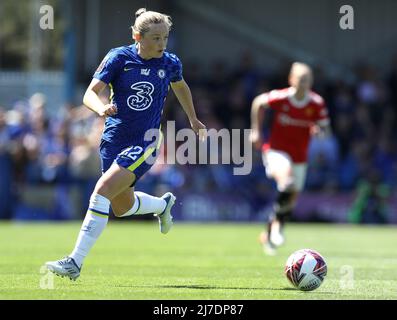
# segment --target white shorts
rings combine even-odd
[[[286,153],[281,151],[269,149],[262,154],[263,163],[266,169],[266,173],[269,178],[275,179],[277,186],[278,191],[282,192],[290,190],[298,191],[299,192],[303,190],[304,186],[307,169],[307,163],[301,163],[299,164],[293,163],[291,157]]]

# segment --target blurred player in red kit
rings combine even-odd
[[[265,252],[269,254],[275,254],[275,249],[284,243],[283,229],[286,220],[290,217],[295,205],[298,194],[303,190],[307,168],[307,155],[310,139],[312,134],[329,135],[330,131],[328,113],[322,97],[311,90],[313,82],[312,70],[307,64],[294,62],[289,75],[289,87],[284,89],[272,91],[258,95],[252,102],[251,117],[251,124],[252,128],[251,141],[257,149],[261,149],[267,176],[276,180],[278,194],[271,214],[268,221],[267,230],[261,233],[260,240]],[[273,114],[269,139],[265,143],[262,132],[262,127],[265,115],[264,109],[271,109]]]

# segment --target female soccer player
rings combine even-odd
[[[169,191],[160,198],[140,192],[134,192],[134,185],[153,164],[146,160],[154,157],[157,149],[152,140],[146,141],[145,134],[148,130],[159,129],[161,116],[169,87],[171,87],[187,115],[193,130],[203,139],[206,133],[205,126],[197,119],[190,90],[182,76],[182,65],[178,57],[165,51],[172,22],[170,16],[140,8],[136,13],[132,33],[135,44],[110,50],[96,71],[84,97],[84,104],[93,111],[106,118],[105,126],[100,147],[103,174],[97,183],[90,199],[89,207],[74,249],[70,255],[63,259],[46,263],[47,268],[58,275],[68,277],[75,281],[79,276],[84,259],[107,225],[110,206],[116,217],[124,217],[133,215],[154,214],[158,217],[161,232],[165,234],[169,231],[172,225],[171,209],[175,201],[175,196]],[[104,105],[98,95],[108,84],[112,93],[111,104]]]
[[[278,194],[273,210],[270,216],[266,232],[261,232],[260,241],[263,245],[264,251],[271,255],[275,254],[276,247],[284,243],[283,229],[285,221],[289,218],[294,208],[298,194],[304,187],[307,165],[307,153],[311,133],[321,133],[325,136],[331,134],[329,123],[328,113],[322,97],[311,90],[313,82],[312,68],[303,63],[296,62],[292,66],[289,77],[290,87],[280,90],[274,90],[269,93],[264,93],[258,96],[253,100],[251,113],[252,133],[251,140],[257,148],[262,148],[263,159],[267,175],[275,180],[277,184]],[[274,113],[269,141],[264,144],[261,132],[261,127],[264,115],[259,112],[265,108],[270,108]]]

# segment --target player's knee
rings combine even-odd
[[[105,181],[101,181],[101,179],[97,182],[94,192],[95,193],[99,194],[109,199],[110,200],[112,200],[113,196],[112,195],[112,189],[109,183]]]
[[[293,176],[286,171],[281,174],[280,172],[275,178],[277,183],[277,186],[279,190],[284,190],[281,192],[293,190],[295,189],[295,180]]]

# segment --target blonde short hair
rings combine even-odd
[[[146,11],[146,8],[141,8],[135,12],[135,24],[131,27],[134,34],[137,33],[143,36],[147,32],[150,30],[150,24],[156,24],[165,23],[170,31],[172,24],[171,17],[167,15],[158,12],[152,11]]]
[[[300,62],[294,62],[291,67],[290,74],[297,74],[308,73],[312,74],[312,70],[310,66],[308,64]]]

